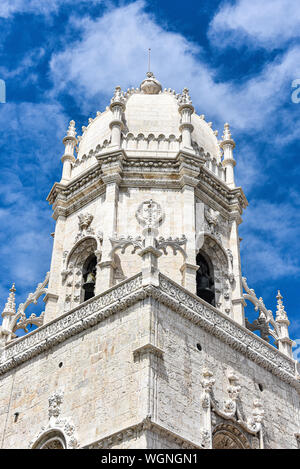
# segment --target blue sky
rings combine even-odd
[[[0,289],[1,306],[3,310],[12,281],[16,282],[18,302],[25,301],[26,297],[44,277],[50,265],[54,222],[51,217],[51,209],[45,199],[52,186],[61,176],[62,139],[70,119],[75,119],[77,130],[108,104],[116,84],[124,89],[141,84],[147,68],[147,49],[152,48],[152,70],[164,86],[180,91],[187,85],[197,112],[213,123],[213,128],[222,132],[224,122],[229,121],[236,144],[237,181],[243,188],[249,202],[240,230],[242,251],[242,268],[250,286],[264,299],[266,306],[275,312],[277,288],[283,294],[285,307],[291,321],[291,336],[300,339],[300,318],[298,314],[298,293],[300,285],[300,213],[299,164],[300,104],[291,102],[292,81],[300,78],[300,3],[294,0],[223,0],[122,1],[90,0],[0,0],[0,78],[6,81],[7,102],[0,105],[1,184],[0,189],[0,256],[1,260]]]

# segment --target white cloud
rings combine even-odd
[[[164,87],[170,87],[179,91],[188,85],[195,106],[200,114],[205,110],[209,120],[215,120],[219,128],[227,120],[237,129],[249,131],[254,130],[258,133],[268,120],[269,126],[281,117],[277,112],[281,105],[290,102],[290,82],[300,74],[300,47],[295,47],[273,62],[266,65],[261,73],[247,81],[240,83],[226,82],[221,84],[216,78],[217,71],[209,67],[201,57],[201,49],[194,43],[185,39],[183,35],[170,32],[161,28],[150,15],[144,12],[144,2],[138,1],[127,6],[113,9],[99,18],[94,19],[86,18],[71,20],[71,28],[77,28],[80,40],[67,46],[65,50],[53,55],[51,62],[51,74],[54,84],[54,92],[63,91],[73,95],[78,103],[82,106],[83,112],[96,111],[95,103],[102,101],[105,94],[106,104],[115,86],[120,84],[123,89],[133,86],[138,86],[144,77],[147,66],[147,48],[152,47],[152,69]],[[264,127],[263,132],[268,132],[268,127]]]
[[[59,9],[62,6],[70,4],[70,5],[74,6],[74,4],[87,3],[92,4],[101,3],[102,0],[1,0],[0,7],[0,17],[4,18],[8,18],[18,13],[29,13],[39,15],[47,15],[51,13],[56,13]]]
[[[44,277],[47,269],[49,269],[52,241],[50,234],[54,227],[54,222],[51,218],[51,209],[45,200],[47,193],[50,189],[54,177],[58,180],[61,169],[60,156],[63,152],[63,145],[61,140],[67,127],[67,119],[59,105],[55,104],[46,104],[23,103],[19,104],[7,103],[0,106],[0,137],[5,153],[2,159],[0,179],[0,222],[1,226],[0,237],[0,253],[2,274],[0,287],[1,299],[1,307],[5,303],[10,285],[15,281],[19,300],[23,302],[26,297]]]
[[[286,42],[300,37],[300,4],[294,0],[238,0],[233,3],[228,1],[224,2],[212,21],[210,27],[209,35],[214,44],[220,47],[225,47],[229,45],[236,47],[250,41],[254,47],[261,46],[270,49],[283,46]]]
[[[295,275],[300,275],[300,268],[297,260],[300,253],[298,242],[300,215],[290,203],[275,203],[261,200],[263,201],[252,202],[247,209],[244,215],[244,222],[241,226],[240,231],[241,235],[245,240],[241,244],[244,271],[253,279],[253,283],[258,283],[266,279],[278,279],[286,276]]]

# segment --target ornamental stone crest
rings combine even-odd
[[[48,412],[49,420],[46,426],[43,426],[36,438],[29,443],[29,448],[63,449],[64,447],[67,449],[74,449],[78,446],[78,442],[75,436],[75,427],[67,418],[61,418],[61,407],[63,400],[64,393],[61,391],[56,391],[48,398],[49,405]],[[55,439],[50,438],[52,434],[61,435],[60,439],[54,438]],[[49,434],[49,444],[47,440]]]
[[[140,204],[136,212],[136,217],[139,223],[147,228],[152,228],[157,227],[163,218],[163,214],[161,206],[156,202],[151,199]]]
[[[89,213],[84,213],[79,215],[78,216],[78,223],[79,231],[76,237],[75,242],[79,241],[82,238],[88,235],[93,235],[94,231],[90,226],[92,222],[94,217]]]

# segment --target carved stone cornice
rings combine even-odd
[[[90,167],[89,169],[70,181],[68,184],[55,183],[46,199],[51,205],[55,204],[67,208],[73,201],[76,196],[78,200],[78,192],[81,196],[87,194],[85,193],[90,193],[93,188],[93,183],[99,186],[99,182],[101,179],[101,175],[102,173],[99,164],[97,164]],[[60,203],[56,203],[59,199]]]
[[[139,437],[144,431],[150,431],[160,436],[165,438],[183,449],[203,449],[193,442],[183,437],[161,425],[151,420],[151,416],[148,416],[140,422],[124,428],[110,435],[105,436],[97,441],[84,446],[83,449],[110,449],[118,445],[123,441],[130,439]]]
[[[66,313],[52,321],[31,332],[25,336],[21,337],[10,343],[2,350],[0,365],[0,374],[4,373],[24,362],[62,342],[68,338],[94,325],[115,313],[124,309],[147,296],[141,287],[142,281],[142,275],[136,275],[101,294],[87,301],[83,304]]]
[[[47,324],[24,336],[14,340],[1,350],[0,374],[4,373],[35,356],[49,349],[55,345],[98,323],[117,312],[121,311],[141,300],[150,297],[160,302],[193,323],[201,327],[248,358],[300,391],[300,383],[296,376],[296,362],[288,357],[253,333],[237,323],[214,307],[205,302],[165,276],[159,273],[159,286],[147,285],[142,285],[142,275],[140,274],[122,282],[104,293],[93,298]]]
[[[294,360],[290,359],[272,346],[210,305],[200,299],[163,275],[159,273],[159,289],[151,287],[151,296],[177,312],[187,319],[199,325],[218,338],[243,354],[259,365],[268,370],[300,391],[300,383],[296,380],[295,364]]]

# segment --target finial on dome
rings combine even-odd
[[[178,102],[180,106],[188,105],[192,105],[192,101],[189,94],[189,89],[185,87],[182,92],[179,96],[178,98]]]
[[[110,108],[111,108],[116,105],[121,105],[123,108],[124,104],[124,98],[123,93],[120,86],[116,86],[115,89],[114,94],[111,100],[111,104]]]
[[[224,125],[223,140],[231,140],[232,135],[231,137],[230,127],[228,123],[225,123]]]
[[[221,140],[220,146],[223,148],[228,145],[232,147],[233,150],[235,147],[235,143],[233,139],[230,131],[230,127],[228,123],[225,123],[224,125],[224,129],[222,137],[222,142]]]
[[[67,136],[70,137],[76,137],[75,121],[73,120],[71,120],[69,124],[69,126],[67,132]]]
[[[157,94],[162,91],[162,87],[159,81],[155,78],[154,74],[150,71],[148,71],[146,75],[147,75],[147,78],[143,80],[143,81],[140,86],[140,89],[142,93],[147,94]]]
[[[5,314],[15,314],[16,310],[15,297],[16,288],[15,290],[15,283],[13,283],[11,289],[9,290],[10,292],[6,303],[2,314],[3,318]]]

